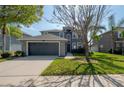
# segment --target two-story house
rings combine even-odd
[[[79,36],[73,31],[71,30],[74,30],[69,27],[63,27],[63,29],[61,30],[53,29],[55,30],[49,30],[41,31],[41,35],[48,34],[52,34],[60,37],[65,38],[68,40],[67,45],[67,52],[71,52],[74,48],[75,49],[83,48],[83,43],[82,45],[81,40]]]
[[[23,43],[23,50],[26,54],[27,55],[53,55],[64,56],[68,53],[66,52],[70,52],[74,49],[78,49],[83,47],[83,43],[82,45],[81,40],[77,34],[73,31],[71,30],[74,30],[69,27],[63,27],[63,29],[62,30],[58,30],[56,29],[50,30],[40,31],[41,33],[41,35],[37,36],[24,38],[20,39]]]

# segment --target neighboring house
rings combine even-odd
[[[7,34],[6,39],[6,51],[22,51],[22,42],[15,37],[13,36],[8,36]],[[2,50],[3,46],[2,42],[3,42],[2,38],[2,34],[0,34],[0,50]],[[24,37],[32,37],[29,35],[24,33],[23,36]]]
[[[109,32],[106,32],[100,35],[100,40],[98,41],[94,41],[92,47],[92,51],[106,52],[108,52],[111,48],[112,50],[112,31],[107,31]],[[124,46],[124,38],[120,35],[123,33],[116,31],[114,33],[114,37],[115,41],[114,39],[114,45],[116,49],[119,48],[123,48]]]
[[[84,46],[82,46],[83,44],[81,43],[81,39],[79,39],[78,35],[72,31],[71,31],[72,29],[68,27],[63,27],[63,30],[58,30],[54,29],[54,30],[41,31],[41,35],[32,37],[28,37],[26,38],[20,39],[23,43],[23,50],[26,54],[27,55],[52,55],[65,56],[67,52],[71,52],[74,49],[82,48]]]

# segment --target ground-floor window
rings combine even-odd
[[[73,42],[72,44],[72,48],[74,49],[78,48],[76,46],[76,42]]]
[[[78,48],[82,48],[82,43],[80,42],[77,43],[78,47]]]

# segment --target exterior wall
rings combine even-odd
[[[10,37],[6,36],[6,50],[9,50],[9,45],[10,41],[9,43],[9,38]],[[0,35],[0,50],[2,50],[3,42],[2,44],[3,40],[2,35]]]
[[[50,34],[62,37],[64,38],[64,32],[41,32],[42,35],[46,34]]]
[[[60,56],[65,56],[67,52],[66,43],[61,41],[60,44]]]
[[[22,49],[22,45],[21,41],[17,40],[15,37],[11,37],[11,43],[10,47],[11,49],[9,50],[14,51],[21,51]]]
[[[21,42],[14,37],[12,37],[6,36],[6,50],[8,51],[9,50],[14,51],[21,50],[22,44],[21,46]],[[1,51],[2,49],[3,44],[2,46],[3,39],[2,41],[2,35],[0,35],[0,47]]]
[[[26,42],[27,41],[22,41],[22,47],[23,45],[22,50],[22,52],[23,50],[25,54],[28,55],[26,52],[26,47],[27,49]]]
[[[108,52],[112,47],[112,35],[111,30],[110,32],[106,32],[106,33],[101,35],[101,38],[99,42],[98,40],[98,46],[99,47],[95,46],[96,50],[98,47],[98,51],[103,52]],[[115,40],[119,39],[118,38],[118,33],[116,32],[115,31],[114,36]]]
[[[9,51],[9,50],[12,51],[22,51],[22,42],[15,37],[11,36],[10,38],[10,36],[6,36],[6,50]],[[0,50],[2,50],[2,46],[4,46],[2,44],[3,40],[2,39],[2,35],[0,33]],[[23,37],[29,37],[29,35],[24,34]]]
[[[112,47],[112,37],[111,33],[106,34],[102,35],[102,36],[98,44],[98,48],[100,52],[108,52]]]

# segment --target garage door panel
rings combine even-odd
[[[57,43],[29,43],[29,55],[58,55],[59,49],[59,44]]]

